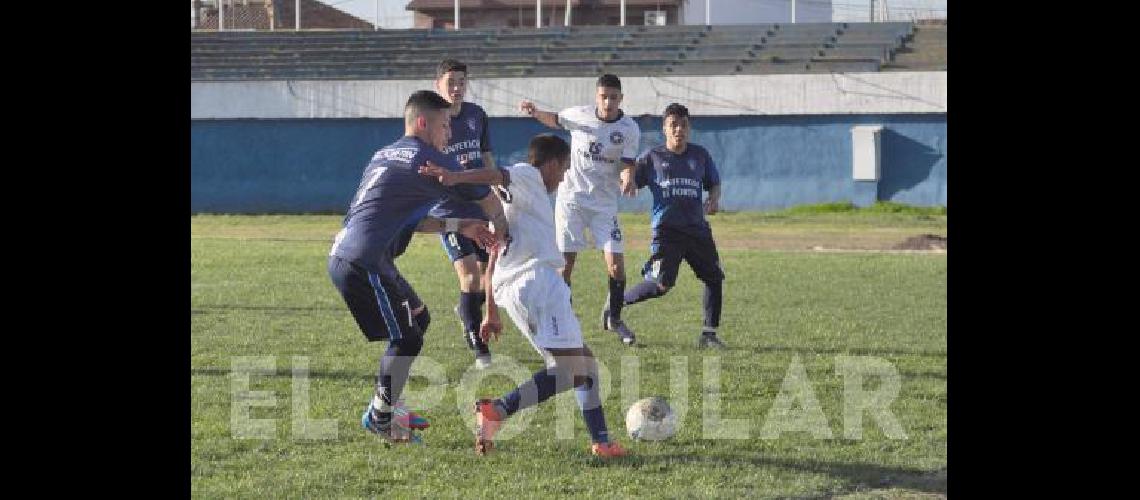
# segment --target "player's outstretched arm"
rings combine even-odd
[[[480,336],[486,342],[493,339],[497,341],[502,329],[502,325],[497,305],[494,300],[493,288],[491,283],[498,259],[498,248],[493,248],[488,252],[489,256],[485,272],[482,278],[482,285],[486,295],[486,312],[480,327]]]
[[[708,215],[716,214],[719,209],[719,200],[721,193],[721,186],[718,184],[709,189],[709,192],[706,200],[704,204],[705,212]]]
[[[485,248],[495,245],[497,241],[496,236],[487,226],[487,222],[477,219],[447,218],[442,219],[428,216],[420,220],[415,229],[416,232],[426,233],[457,232],[473,240],[481,247]]]
[[[494,234],[499,242],[505,241],[509,234],[509,225],[500,200],[493,191],[484,198],[476,202],[483,210],[491,222]]]
[[[558,122],[558,116],[555,112],[541,111],[531,102],[526,100],[520,101],[520,110],[526,115],[534,118],[548,127],[558,129],[562,128]]]
[[[509,174],[504,170],[497,168],[486,167],[458,172],[449,170],[428,160],[425,165],[419,167],[418,172],[422,175],[436,178],[442,185],[453,186],[457,184],[509,185]]]

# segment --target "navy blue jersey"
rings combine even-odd
[[[478,169],[484,166],[482,154],[491,151],[487,115],[481,107],[473,103],[465,102],[461,106],[460,113],[451,118],[451,139],[443,153],[454,158],[457,163],[466,169]],[[487,219],[482,209],[476,203],[450,198],[431,209],[430,216],[442,218],[449,217]]]
[[[662,144],[642,154],[637,161],[635,181],[638,188],[648,186],[653,196],[652,225],[653,230],[664,227],[696,235],[711,235],[709,224],[705,218],[701,192],[720,184],[719,172],[706,149],[690,142],[683,154],[674,154]]]
[[[446,196],[469,200],[477,200],[485,197],[489,192],[488,186],[463,184],[450,187],[443,186],[436,178],[419,174],[417,169],[429,160],[442,167],[455,171],[461,170],[454,158],[443,154],[432,146],[415,137],[407,136],[377,151],[364,171],[362,180],[353,198],[344,221],[344,226],[337,236],[330,253],[374,272],[384,272],[383,263],[392,261],[394,251],[402,252],[406,242],[400,236],[407,236],[407,226],[414,224],[425,216],[434,204]]]

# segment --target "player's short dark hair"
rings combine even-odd
[[[528,163],[536,167],[539,167],[551,159],[563,159],[568,157],[570,153],[570,148],[566,141],[556,135],[545,133],[536,136],[529,142],[528,159]]]
[[[620,79],[616,76],[612,74],[604,74],[598,78],[596,86],[601,87],[615,88],[621,91],[621,83]]]
[[[436,77],[438,79],[448,72],[457,71],[467,72],[467,66],[466,64],[455,59],[449,59],[445,59],[438,65]]]
[[[663,121],[669,116],[672,115],[676,117],[676,119],[685,118],[689,118],[689,112],[686,106],[677,103],[670,103],[665,109],[662,117]]]
[[[413,123],[417,117],[421,116],[430,111],[445,110],[451,108],[451,103],[434,91],[428,90],[421,90],[413,93],[407,101],[404,112],[405,122],[407,125]]]

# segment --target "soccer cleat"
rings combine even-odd
[[[411,410],[407,409],[403,401],[398,401],[393,410],[393,417],[397,424],[404,427],[415,430],[421,430],[430,427],[430,421],[421,415]]]
[[[726,349],[727,347],[716,335],[715,333],[702,332],[702,333],[698,341],[698,348],[705,348],[712,347],[718,349]]]
[[[609,314],[609,308],[603,310],[601,318],[602,322],[602,328],[607,331],[615,331],[624,345],[629,346],[633,345],[636,341],[634,333],[625,325],[624,321],[612,319]]]
[[[475,364],[476,368],[481,369],[485,369],[491,366],[492,363],[491,354],[485,346],[481,346],[476,355]]]
[[[502,424],[502,418],[495,407],[495,401],[488,399],[481,399],[475,402],[474,410],[476,414],[476,435],[475,448],[476,454],[481,456],[486,455],[492,451],[494,447],[493,439]]]
[[[615,442],[610,442],[606,443],[593,443],[591,449],[592,455],[604,458],[620,457],[627,456],[628,452],[619,444]]]
[[[412,429],[401,425],[397,419],[393,419],[393,421],[386,426],[380,425],[373,417],[373,409],[370,403],[362,416],[362,427],[366,430],[383,438],[387,447],[393,444],[422,444],[422,440],[419,436],[415,435]]]

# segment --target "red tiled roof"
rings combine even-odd
[[[302,0],[302,28],[357,29],[373,29],[372,23],[358,18],[336,8],[315,0]],[[269,9],[266,0],[246,3],[226,3],[226,29],[243,29],[266,30],[270,29]],[[295,0],[277,0],[275,12],[277,18],[275,24],[275,29],[292,29],[295,21]],[[216,8],[204,8],[197,29],[213,30],[218,28],[218,16]]]

